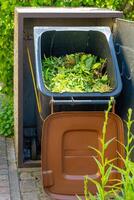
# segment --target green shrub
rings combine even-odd
[[[12,98],[6,97],[3,95],[2,97],[1,95],[0,102],[2,101],[2,103],[0,107],[1,111],[0,112],[0,135],[9,136],[13,135],[13,105]]]

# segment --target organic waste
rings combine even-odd
[[[61,93],[66,92],[102,92],[100,93],[112,91],[110,85],[110,81],[107,74],[107,60],[105,59],[99,58],[96,56],[91,54],[81,53],[76,53],[74,54],[67,55],[60,57],[56,57],[52,56],[47,58],[45,56],[42,62],[42,70],[44,83],[46,88],[51,91],[53,92],[57,92]]]

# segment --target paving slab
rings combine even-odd
[[[9,176],[9,182],[10,192],[10,196],[11,200],[21,200],[20,189],[19,183],[18,170],[16,165],[16,161],[15,152],[13,140],[12,138],[8,138],[6,139],[7,151],[7,156]]]
[[[0,187],[0,194],[10,194],[10,190],[9,186],[4,186],[6,187]]]
[[[0,196],[0,200],[11,200],[10,195],[11,194],[1,194]]]
[[[37,190],[36,186],[34,181],[30,180],[23,180],[25,181],[20,181],[20,189],[22,193],[27,192],[32,192]]]
[[[26,168],[18,169],[16,164],[16,160],[14,144],[14,140],[13,138],[9,138],[1,137],[0,135],[0,200],[51,200],[49,196],[44,192],[42,187],[41,172],[41,168]]]
[[[44,192],[42,187],[41,172],[41,168],[26,168],[18,169],[16,164],[16,160],[14,144],[14,140],[13,138],[9,138],[1,137],[0,135],[0,200],[51,200],[49,196]]]
[[[33,192],[31,193],[24,193],[20,194],[22,195],[22,200],[39,200],[39,196],[38,196],[37,192]]]
[[[8,169],[0,169],[0,176],[3,175],[8,175]]]
[[[9,177],[8,166],[7,155],[6,142],[5,137],[1,137],[0,135],[0,200],[11,200],[10,195],[10,190]]]

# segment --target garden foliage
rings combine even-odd
[[[96,56],[91,54],[81,53],[76,53],[74,54],[67,55],[60,57],[54,57],[52,56],[47,58],[45,57],[42,62],[43,66],[43,73],[44,83],[46,88],[53,92],[60,92],[58,93],[67,92],[108,92],[112,90],[110,86],[110,80],[107,74],[107,60],[105,59],[99,58]]]
[[[123,10],[126,18],[134,20],[134,0],[81,0],[0,0],[0,83],[2,83],[2,88],[1,93],[12,98],[8,98],[8,99],[12,99],[13,95],[13,39],[14,17],[14,8],[17,6],[22,6],[20,7],[27,6],[35,6],[33,7],[42,6],[46,6],[67,7],[75,7],[84,6],[88,7],[89,6],[106,8],[110,8],[119,10]]]
[[[134,120],[132,120],[132,109],[128,109],[128,118],[126,122],[127,130],[127,140],[126,145],[123,144],[118,141],[119,145],[121,145],[124,149],[125,154],[124,158],[118,151],[119,159],[123,160],[122,161],[125,168],[121,168],[114,165],[113,162],[116,158],[109,160],[109,159],[105,157],[106,149],[109,148],[110,143],[112,143],[115,138],[113,138],[110,140],[106,141],[107,129],[109,111],[110,111],[112,107],[113,97],[109,102],[108,108],[106,112],[105,113],[105,120],[103,126],[101,139],[100,139],[102,147],[100,151],[91,146],[88,147],[92,149],[97,153],[97,154],[100,159],[93,157],[97,165],[99,172],[101,178],[100,181],[95,180],[89,177],[88,175],[84,177],[84,194],[85,200],[130,200],[134,199],[134,163],[132,160],[132,156],[134,148],[133,144],[134,140],[134,137],[132,131],[132,126],[134,122]],[[121,179],[110,179],[110,175],[112,171],[112,169],[114,169],[121,175]],[[90,181],[96,186],[97,190],[96,196],[93,195],[90,190],[88,182]],[[82,198],[78,196],[77,197],[78,200],[82,200]],[[112,181],[114,181],[112,185],[108,185]]]

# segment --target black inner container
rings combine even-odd
[[[44,119],[51,113],[51,108],[54,107],[54,112],[67,111],[88,111],[93,110],[95,111],[104,110],[107,108],[108,102],[111,96],[116,97],[120,94],[122,87],[121,79],[119,71],[118,66],[110,29],[107,27],[34,27],[34,41],[36,69],[36,75],[37,87],[39,92],[42,110],[42,115]],[[112,91],[103,93],[99,92],[67,92],[59,93],[49,91],[44,85],[42,73],[42,59],[44,59],[44,55],[47,57],[54,56],[58,57],[60,56],[64,56],[67,54],[78,53],[81,52],[90,53],[95,55],[100,58],[107,59],[107,73],[110,80],[110,85],[113,89]]]
[[[110,80],[110,85],[113,89],[113,90],[117,88],[115,77],[115,68],[114,68],[111,54],[109,45],[106,36],[102,33],[103,32],[90,30],[91,31],[78,31],[73,30],[69,31],[48,31],[44,32],[41,36],[41,59],[43,59],[45,54],[46,57],[55,56],[57,57],[62,56],[69,54],[81,52],[90,53],[95,55],[101,58],[107,59],[107,69],[108,76]],[[71,96],[69,95],[75,96],[76,93],[69,93],[67,91],[66,96]],[[107,92],[107,93],[111,93],[112,91],[111,92]],[[46,87],[45,90],[47,90]]]

